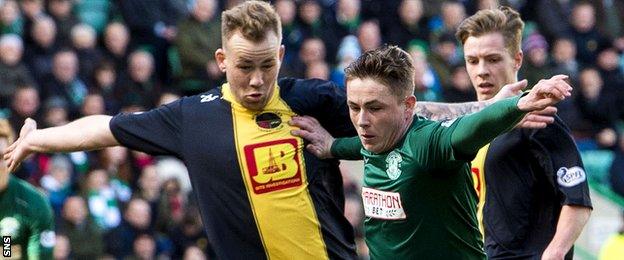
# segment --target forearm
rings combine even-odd
[[[591,209],[587,207],[571,205],[564,205],[561,211],[557,225],[556,232],[552,240],[544,251],[554,255],[563,257],[570,249],[581,233],[590,216]]]
[[[417,102],[414,110],[416,115],[422,116],[427,118],[431,120],[439,121],[443,121],[452,119],[479,111],[491,104],[491,101],[474,101],[476,102],[456,103],[450,103],[428,102]]]
[[[352,160],[361,160],[363,157],[361,153],[362,145],[360,140],[358,136],[348,138],[341,138],[335,139],[331,147],[331,153],[332,157],[339,159]]]
[[[48,128],[34,131],[25,139],[29,151],[36,152],[68,152],[84,150],[91,150],[98,149],[110,146],[115,146],[119,144],[114,137],[109,127],[109,123],[112,117],[101,115],[95,115],[82,118],[63,126]]]
[[[519,110],[517,105],[520,96],[515,97],[502,100],[491,105],[478,112],[466,116],[462,118],[457,127],[453,132],[451,141],[454,149],[462,154],[473,154],[486,144],[502,133],[507,131],[514,127],[517,122],[525,115],[525,112]]]

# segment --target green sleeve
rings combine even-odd
[[[353,160],[362,160],[363,158],[361,151],[363,147],[360,140],[358,136],[347,138],[340,138],[336,139],[332,144],[331,149],[331,153],[333,157],[338,159]]]
[[[451,144],[455,152],[459,154],[472,157],[477,153],[479,149],[490,142],[496,137],[501,134],[512,129],[522,118],[527,113],[518,109],[517,104],[522,95],[499,101],[489,106],[478,112],[465,116],[461,118],[451,136]]]
[[[50,206],[47,202],[39,193],[38,199],[42,200],[39,206],[34,214],[36,218],[31,220],[31,233],[28,239],[27,251],[28,259],[53,259],[53,250],[55,242],[54,222],[52,210]]]

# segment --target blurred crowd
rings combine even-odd
[[[556,74],[568,74],[575,89],[574,96],[559,105],[559,114],[568,124],[581,150],[609,149],[616,153],[611,172],[614,191],[624,193],[624,69],[624,1],[610,0],[577,1],[573,0],[470,0],[458,1],[412,0],[278,0],[273,2],[282,20],[283,40],[286,50],[280,76],[332,80],[339,88],[344,86],[344,68],[362,53],[385,44],[399,45],[411,54],[416,68],[415,80],[417,100],[453,102],[474,101],[476,97],[465,68],[462,50],[454,35],[455,29],[464,18],[482,8],[490,8],[500,4],[510,6],[520,11],[526,23],[522,46],[524,61],[519,77],[528,79],[530,85]],[[51,127],[65,124],[81,116],[143,111],[175,100],[181,96],[200,93],[224,83],[224,76],[214,61],[214,51],[221,46],[220,11],[240,2],[235,0],[0,0],[0,115],[9,118],[17,134],[27,117],[36,119],[40,127]],[[46,193],[55,212],[57,232],[56,257],[93,258],[108,255],[118,258],[150,259],[159,256],[194,259],[214,256],[203,231],[184,165],[175,158],[155,157],[118,147],[98,151],[63,154],[39,154],[28,159],[15,175],[28,181]],[[362,212],[359,197],[359,184],[345,175],[346,215],[354,226],[362,246]]]

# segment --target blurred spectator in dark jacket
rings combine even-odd
[[[451,82],[449,86],[443,88],[443,97],[446,102],[468,102],[476,100],[476,94],[472,85],[469,76],[465,67],[463,66],[456,66],[452,71],[451,78]]]
[[[72,46],[76,53],[79,61],[79,75],[82,80],[88,80],[94,72],[95,68],[99,64],[103,57],[102,53],[96,48],[97,38],[96,31],[90,26],[86,24],[78,24],[71,29],[71,40]]]
[[[82,116],[99,115],[105,114],[106,110],[105,109],[105,103],[104,99],[101,94],[97,92],[93,92],[86,95],[83,103],[80,110],[80,115]]]
[[[99,93],[103,97],[105,104],[105,108],[106,114],[110,115],[114,115],[118,113],[120,108],[120,101],[116,98],[115,93],[116,89],[119,88],[119,78],[118,73],[113,62],[109,60],[104,60],[95,67],[95,70],[91,78],[91,83],[89,86],[92,92]]]
[[[20,6],[21,13],[23,14],[24,24],[23,38],[26,45],[29,45],[34,42],[33,39],[32,30],[34,29],[33,24],[39,18],[43,16],[47,16],[44,9],[43,0],[20,0],[18,2]]]
[[[336,6],[336,13],[335,17],[336,21],[335,23],[336,27],[336,37],[338,41],[348,35],[352,35],[356,34],[357,30],[360,25],[361,21],[361,17],[360,13],[361,9],[361,0],[338,0]]]
[[[433,46],[432,51],[428,58],[429,62],[439,77],[442,85],[446,87],[450,85],[452,69],[459,65],[463,65],[464,62],[461,51],[457,46],[457,42],[453,34],[446,34],[439,37],[439,42]]]
[[[87,93],[87,88],[85,83],[80,79],[78,74],[79,68],[79,63],[78,58],[75,52],[69,49],[62,49],[54,55],[53,62],[52,73],[46,77],[42,86],[42,98],[46,99],[52,96],[58,96],[64,99],[67,103],[71,119],[78,116],[79,109],[82,104]]]
[[[175,249],[172,256],[174,259],[178,259],[183,256],[185,248],[192,246],[197,246],[205,252],[207,252],[210,257],[214,256],[209,244],[207,238],[202,230],[202,223],[197,210],[195,209],[189,209],[180,224],[173,229],[169,234]]]
[[[156,220],[159,214],[159,210],[161,195],[161,183],[162,183],[158,174],[156,166],[152,165],[147,165],[149,166],[144,167],[138,180],[138,193],[134,195],[144,199],[150,205],[151,215],[151,219]],[[156,221],[152,221],[152,225],[154,225]]]
[[[124,103],[129,104],[135,104],[140,105],[147,109],[154,107],[155,100],[159,93],[159,86],[154,78],[154,61],[153,56],[148,52],[139,50],[132,53],[128,56],[128,67],[125,75],[120,83],[120,87],[116,92],[116,97]]]
[[[125,72],[127,65],[127,58],[130,50],[129,48],[130,34],[126,26],[122,23],[116,22],[111,22],[106,28],[104,32],[103,39],[103,51],[106,58],[114,62],[117,74]]]
[[[124,217],[122,223],[117,227],[105,234],[106,252],[107,253],[112,255],[119,259],[133,255],[134,240],[142,234],[154,232],[150,230],[151,214],[149,204],[144,200],[139,198],[135,198],[130,200],[123,215]]]
[[[97,259],[103,255],[103,235],[94,222],[89,218],[85,200],[81,197],[77,196],[72,196],[67,198],[63,207],[63,211],[62,218],[59,225],[59,233],[65,234],[70,241],[71,251],[71,255],[76,259]]]
[[[294,62],[297,58],[300,47],[304,39],[304,35],[298,22],[296,19],[297,11],[297,6],[294,0],[277,0],[274,5],[282,24],[282,43],[285,47],[285,53],[282,64],[285,65]]]
[[[18,86],[23,85],[33,85],[34,81],[29,71],[22,61],[22,57],[24,49],[23,43],[20,37],[15,34],[7,34],[0,37],[0,108],[8,107],[10,102],[10,98],[13,94]]]
[[[157,255],[157,248],[155,238],[150,234],[143,233],[137,236],[135,240],[132,243],[133,248],[133,252],[131,256],[124,257],[124,260],[149,260],[156,259]]]
[[[541,31],[543,32],[547,39],[554,39],[564,37],[570,37],[573,32],[569,23],[572,12],[574,1],[568,0],[539,0],[534,4],[536,5],[537,21],[540,26]]]
[[[160,81],[167,82],[170,76],[168,66],[167,50],[170,44],[175,38],[177,34],[177,30],[176,26],[181,14],[171,0],[124,0],[118,2],[118,6],[131,34],[131,45],[136,47],[147,48],[153,54],[154,64],[154,68]]]
[[[388,43],[397,45],[405,49],[410,41],[414,39],[428,40],[429,36],[428,19],[424,15],[422,0],[403,0],[396,11],[399,16],[394,16],[396,21],[384,27],[384,35],[387,35],[387,41]]]
[[[73,15],[72,10],[74,0],[48,0],[47,3],[47,8],[50,15],[54,20],[57,28],[57,37],[61,46],[66,47],[71,46],[71,37],[70,33],[73,27],[78,23],[78,19]]]
[[[535,32],[527,37],[523,42],[524,60],[525,61],[520,71],[521,77],[527,79],[529,86],[534,86],[539,80],[552,77],[552,73],[550,69],[548,57],[548,44],[542,35]]]
[[[437,22],[432,31],[430,37],[430,41],[432,45],[437,43],[442,35],[447,34],[454,34],[459,25],[466,17],[466,11],[464,5],[458,1],[444,1],[441,6],[440,13],[438,17],[436,17]]]
[[[561,74],[568,75],[572,81],[573,85],[577,85],[576,83],[578,80],[578,73],[580,69],[580,66],[576,59],[576,45],[574,41],[569,38],[563,37],[555,40],[553,47],[551,51],[552,55],[551,66],[551,70],[554,75]]]
[[[613,88],[609,90],[614,92],[614,93],[620,89],[624,89],[623,85],[624,83],[624,76],[621,71],[619,65],[620,59],[620,55],[617,49],[609,45],[605,45],[602,49],[599,50],[597,58],[595,62],[600,72],[600,74],[603,80],[610,83],[608,86]]]
[[[328,55],[328,62],[333,63],[337,49],[340,40],[339,35],[336,31],[336,26],[333,18],[329,12],[324,12],[318,0],[304,0],[299,7],[299,14],[301,29],[304,39],[311,38],[319,38],[324,42],[326,51]]]
[[[329,80],[330,78],[330,72],[329,65],[324,61],[318,61],[310,63],[306,67],[305,78],[315,78],[325,80]]]
[[[577,47],[577,58],[580,63],[584,65],[593,65],[597,57],[601,47],[608,43],[608,39],[600,33],[596,25],[596,17],[594,8],[589,2],[579,2],[574,5],[572,13],[569,19],[572,26],[572,37],[575,39]]]
[[[12,97],[12,102],[9,120],[13,129],[15,134],[18,135],[20,130],[23,125],[26,118],[32,118],[38,121],[39,117],[38,113],[39,113],[40,102],[38,89],[31,85],[22,85],[17,88],[14,93]]]
[[[199,93],[215,87],[219,84],[223,76],[223,73],[216,63],[214,56],[215,51],[221,46],[221,23],[216,14],[216,9],[218,6],[217,0],[195,0],[193,6],[190,16],[179,23],[178,27],[179,31],[175,42],[179,55],[182,68],[182,80],[181,84],[182,90],[186,95],[190,95]],[[189,85],[187,80],[192,80],[199,81],[201,84]]]
[[[5,0],[0,3],[0,34],[16,34],[22,36],[24,28],[24,22],[18,5],[15,0]]]
[[[31,31],[32,35],[33,43],[27,46],[24,57],[24,61],[29,68],[34,78],[38,81],[38,85],[42,87],[43,79],[44,77],[52,72],[52,59],[58,48],[56,42],[56,27],[53,20],[47,16],[41,16],[33,22]]]
[[[305,77],[305,73],[309,65],[313,63],[320,62],[324,62],[326,58],[326,48],[324,42],[319,38],[309,38],[304,40],[301,47],[298,55],[298,59],[288,64],[284,64],[281,72],[280,73],[281,76],[290,77],[301,78]]]

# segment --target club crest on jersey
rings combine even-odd
[[[277,128],[282,124],[282,120],[280,116],[278,114],[271,112],[265,112],[255,116],[255,121],[258,126],[263,129],[273,129]]]
[[[560,185],[566,187],[571,187],[579,184],[586,181],[586,175],[584,171],[581,167],[576,166],[571,168],[561,167],[557,172],[557,180]]]
[[[393,151],[388,154],[386,161],[387,167],[386,172],[388,176],[391,180],[396,180],[400,176],[402,172],[400,168],[401,166],[402,158],[401,154],[395,151]]]

